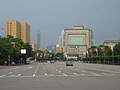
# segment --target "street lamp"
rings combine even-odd
[[[27,52],[26,53],[26,49],[21,49],[22,58],[21,59],[23,64],[23,60],[26,65],[26,61],[25,60],[26,58],[22,56],[25,56]]]
[[[15,38],[10,38],[9,41],[10,46],[12,44],[14,48],[16,43],[14,42],[11,43],[11,40]],[[8,58],[8,62],[10,66],[11,59],[11,55],[9,53]]]

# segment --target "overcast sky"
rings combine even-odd
[[[71,28],[72,26],[81,25],[94,31],[93,32],[94,40],[93,38],[94,45],[98,45],[102,43],[104,40],[113,39],[120,39],[120,0],[0,0],[0,28],[5,27],[5,20],[16,20],[29,23],[31,27],[31,38],[32,40],[36,40],[36,35],[38,30],[40,30],[42,42],[41,41],[42,47],[44,47],[49,46],[58,43],[58,38],[60,34],[61,31],[66,28]],[[3,33],[3,31],[0,31],[0,33]]]

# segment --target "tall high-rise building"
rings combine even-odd
[[[85,51],[92,46],[93,33],[92,30],[84,28],[84,26],[73,26],[73,28],[63,30],[61,33],[61,36],[59,38],[59,44],[61,48],[62,52],[64,52],[68,54],[80,54],[78,55],[85,53],[83,52],[87,52]]]
[[[18,20],[6,20],[6,22],[5,29],[6,29],[5,33],[6,37],[8,35],[14,36],[12,37],[23,39],[21,40],[25,43],[30,43],[30,25],[26,23],[17,21]]]
[[[39,30],[38,29],[37,38],[37,46],[39,50],[41,47],[40,43],[41,45],[41,39]]]

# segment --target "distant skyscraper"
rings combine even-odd
[[[41,45],[41,42],[40,33],[38,29],[37,38],[37,45],[39,50],[41,47],[40,43]]]

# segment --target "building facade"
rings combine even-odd
[[[107,46],[111,45],[111,46],[115,47],[116,44],[120,43],[120,40],[105,40],[103,43],[103,45]]]
[[[6,29],[5,33],[6,37],[8,35],[14,36],[12,37],[23,39],[21,40],[25,43],[30,43],[30,25],[26,23],[17,21],[18,20],[6,20],[5,29]]]
[[[37,43],[36,45],[35,41],[30,41],[30,44],[33,50],[33,51],[37,51],[38,50]]]
[[[56,54],[56,53],[60,53],[60,48],[59,44],[56,44],[54,47],[52,52]]]
[[[84,28],[84,26],[73,26],[73,28],[63,30],[61,33],[61,36],[59,38],[59,44],[61,48],[61,50],[59,50],[68,54],[77,54],[82,55],[85,51],[86,53],[86,50],[92,46],[93,33],[92,30]]]

